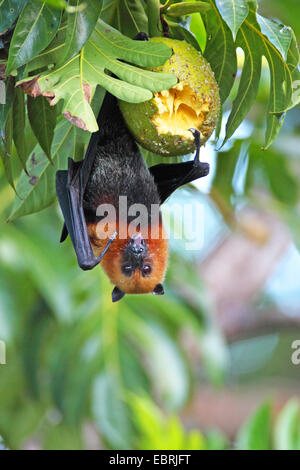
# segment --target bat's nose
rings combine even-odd
[[[135,254],[141,254],[146,251],[146,245],[145,241],[140,232],[139,232],[131,238],[128,246],[131,252]]]

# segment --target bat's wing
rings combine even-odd
[[[149,170],[153,176],[158,189],[161,204],[178,188],[183,185],[191,182],[197,179],[208,175],[209,171],[209,163],[200,162],[199,158],[200,144],[200,133],[195,129],[190,129],[194,135],[196,147],[196,153],[193,161],[185,162],[174,164],[160,164],[150,167]]]
[[[105,96],[101,109],[99,113],[97,121],[99,129],[94,133],[92,133],[83,161],[79,162],[72,162],[72,179],[74,182],[76,178],[79,178],[79,169],[81,172],[82,187],[83,195],[85,190],[90,174],[93,164],[100,136],[100,123],[103,118],[103,111],[102,109],[105,105],[105,100],[107,101],[107,96]],[[67,180],[67,175],[69,170],[64,172],[58,170],[56,178],[57,182],[57,186],[66,187],[65,181]],[[68,234],[68,229],[65,221],[62,231],[60,242],[63,242],[67,238]],[[61,188],[60,192],[60,194],[62,190]]]
[[[82,204],[83,193],[82,168],[81,161],[79,164],[70,159],[68,161],[69,166],[67,171],[58,171],[56,177],[56,189],[59,201],[63,214],[66,228],[69,234],[76,253],[79,266],[84,270],[92,269],[100,262],[116,235],[116,233],[110,238],[105,248],[98,257],[95,257],[92,248],[89,237]]]
[[[68,171],[65,171],[61,170],[63,171],[58,171],[56,174],[56,190],[59,201],[61,207],[62,209],[62,205],[63,195],[66,190],[66,189],[68,182]],[[72,162],[73,179],[75,175],[79,170],[82,165],[82,162],[75,162],[72,160],[73,164]],[[66,223],[66,221],[63,226],[62,232],[61,234],[60,243],[62,243],[66,239],[68,235],[68,231]],[[63,214],[67,211],[62,210]]]
[[[112,112],[111,105],[112,96],[106,94],[97,120],[98,122],[99,130],[92,134],[83,162],[74,162],[70,157],[68,161],[68,170],[61,170],[56,173],[56,191],[65,222],[61,237],[61,242],[65,240],[68,234],[69,234],[77,256],[79,266],[84,270],[91,269],[99,263],[116,236],[116,232],[108,241],[107,245],[101,254],[97,257],[94,256],[88,233],[83,207],[83,197],[90,175],[93,165],[101,133],[101,125],[107,117],[107,114]]]

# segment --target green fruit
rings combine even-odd
[[[178,83],[170,89],[155,93],[151,100],[137,104],[128,103],[120,100],[119,105],[127,126],[139,144],[146,149],[156,154],[167,156],[174,156],[183,155],[194,151],[194,142],[192,133],[187,129],[196,127],[201,133],[202,143],[206,142],[211,135],[216,126],[220,108],[220,100],[218,86],[210,66],[202,54],[186,42],[162,37],[149,39],[154,42],[163,42],[173,49],[173,56],[162,66],[151,69],[160,72],[174,73],[178,79]]]

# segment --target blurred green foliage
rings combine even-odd
[[[9,446],[17,449],[31,436],[36,437],[44,448],[58,445],[62,448],[82,446],[82,426],[89,421],[94,422],[106,444],[119,449],[132,448],[136,435],[124,393],[128,392],[154,394],[164,409],[175,411],[181,408],[190,395],[192,383],[192,367],[179,338],[185,331],[192,334],[200,354],[200,347],[207,337],[214,335],[221,348],[217,351],[207,343],[207,350],[202,354],[213,377],[218,377],[223,367],[222,339],[211,325],[204,295],[199,295],[199,284],[194,282],[193,306],[176,292],[176,287],[185,278],[183,259],[172,260],[168,275],[168,294],[162,298],[153,296],[129,297],[118,304],[111,304],[110,285],[100,268],[84,273],[77,267],[70,242],[63,246],[58,244],[61,222],[56,207],[14,223],[2,224],[0,238],[0,271],[1,293],[0,327],[1,337],[7,344],[7,364],[0,370],[0,430]],[[0,197],[7,199],[6,188]],[[16,422],[19,426],[10,426],[10,422]],[[189,276],[193,276],[189,264]]]
[[[59,246],[62,219],[56,206],[8,224],[4,223],[11,210],[14,193],[8,186],[1,166],[0,181],[0,339],[6,342],[6,365],[0,365],[0,434],[9,448],[77,449],[90,448],[95,440],[98,448],[133,449],[221,449],[225,448],[262,449],[300,449],[300,422],[298,401],[290,401],[275,420],[270,403],[264,403],[244,424],[233,442],[220,431],[185,430],[179,414],[195,395],[199,383],[208,382],[219,388],[230,383],[256,383],[266,376],[283,378],[296,372],[287,366],[284,354],[290,344],[290,335],[267,364],[255,367],[247,374],[237,374],[236,360],[243,369],[242,354],[234,356],[234,345],[227,346],[214,320],[214,311],[198,273],[196,256],[186,256],[179,243],[172,246],[165,297],[147,296],[126,297],[118,304],[111,304],[111,286],[99,267],[90,272],[83,272],[78,268],[70,241]],[[257,100],[239,132],[219,152],[213,153],[213,176],[209,190],[203,194],[199,189],[177,191],[182,202],[186,196],[200,200],[213,211],[219,223],[206,233],[204,255],[213,251],[217,235],[222,229],[228,234],[235,229],[235,217],[241,207],[254,207],[273,212],[290,230],[298,248],[300,240],[299,190],[299,155],[300,111],[298,107],[289,114],[281,135],[270,150],[263,151],[269,76],[267,67],[263,66],[262,79]],[[295,8],[300,8],[296,0],[274,1],[262,0],[261,4],[270,16],[279,16],[282,21],[294,25],[297,34],[300,30]],[[249,362],[255,362],[253,351],[258,352],[263,362],[267,341],[263,338],[260,349],[255,342],[239,345]],[[30,155],[37,141],[27,123],[25,129],[27,150]],[[224,114],[228,113],[238,87],[238,79],[231,96],[224,106]],[[18,158],[13,158],[13,174],[19,176],[22,167]],[[199,28],[201,16],[193,16],[191,29]],[[17,155],[13,144],[12,155]]]

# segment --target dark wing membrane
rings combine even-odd
[[[193,160],[193,161],[171,164],[160,164],[150,167],[149,170],[153,176],[158,189],[161,204],[178,188],[199,178],[206,176],[209,172],[209,165],[205,163]]]
[[[68,171],[63,170],[56,172],[56,190],[58,198],[63,214],[65,223],[60,241],[64,241],[69,233],[73,246],[76,253],[79,266],[85,270],[91,269],[99,263],[118,233],[115,233],[108,241],[106,246],[100,255],[96,259],[90,242],[83,206],[83,197],[91,172],[99,143],[99,139],[103,137],[101,125],[112,118],[114,100],[111,95],[106,94],[97,120],[99,128],[97,132],[92,134],[83,162],[74,162],[70,157],[68,161]]]
[[[80,167],[71,159],[69,159],[69,167],[68,171],[58,171],[56,177],[56,187],[58,198],[63,214],[66,228],[69,234],[77,256],[79,266],[83,269],[90,269],[96,265],[92,248],[90,242],[84,215],[82,204],[82,196],[80,179]]]
[[[84,270],[89,270],[96,266],[101,260],[116,236],[116,232],[109,240],[105,248],[98,257],[95,257],[92,248],[85,219],[82,201],[82,186],[83,188],[81,167],[70,158],[68,171],[58,171],[56,177],[56,188],[59,201],[64,217],[66,228],[70,236],[77,258],[79,266]]]

